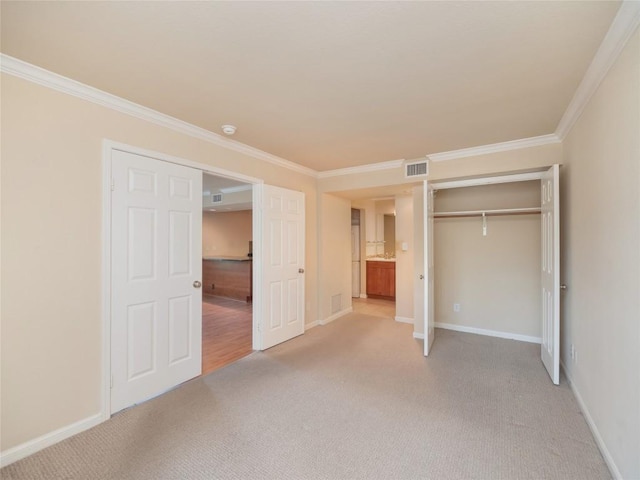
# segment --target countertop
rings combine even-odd
[[[253,257],[243,256],[207,256],[202,258],[205,261],[251,261]]]
[[[371,258],[367,258],[366,261],[387,262],[395,262],[396,260],[396,258],[389,258],[377,257],[373,257]]]

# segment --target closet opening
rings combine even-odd
[[[508,338],[541,344],[542,336],[540,291],[541,277],[541,197],[540,180],[520,182],[473,186],[436,190],[434,197],[434,294],[436,327],[440,328]]]

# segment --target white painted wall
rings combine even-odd
[[[627,479],[640,479],[640,32],[636,31],[564,142],[564,166],[561,170],[562,281],[569,286],[562,299],[562,361],[600,442],[615,476]],[[572,360],[569,354],[571,343],[576,347],[577,360]]]

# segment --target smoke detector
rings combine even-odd
[[[235,134],[236,130],[236,126],[232,125],[222,125],[221,130],[222,128],[223,133],[229,136]]]

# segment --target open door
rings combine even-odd
[[[542,272],[542,335],[541,358],[554,384],[559,384],[560,342],[560,310],[559,306],[560,296],[560,273],[559,202],[559,165],[555,165],[546,172],[541,180],[541,196]]]
[[[111,237],[111,413],[153,397],[201,373],[201,323],[202,319],[201,260],[202,171],[135,154],[114,150],[112,154]]]
[[[414,232],[415,254],[414,260],[416,274],[414,288],[414,301],[415,325],[424,324],[424,355],[428,356],[435,337],[434,319],[435,315],[434,300],[434,257],[433,244],[434,194],[433,187],[425,180],[422,186],[414,188]]]
[[[254,202],[262,211],[261,224],[256,225],[256,230],[259,234],[259,246],[254,251],[254,263],[261,266],[263,274],[254,276],[257,282],[254,289],[254,317],[258,314],[254,336],[254,349],[264,350],[304,333],[304,313],[305,295],[304,291],[305,225],[305,206],[304,193],[267,185],[256,185],[255,190]]]

